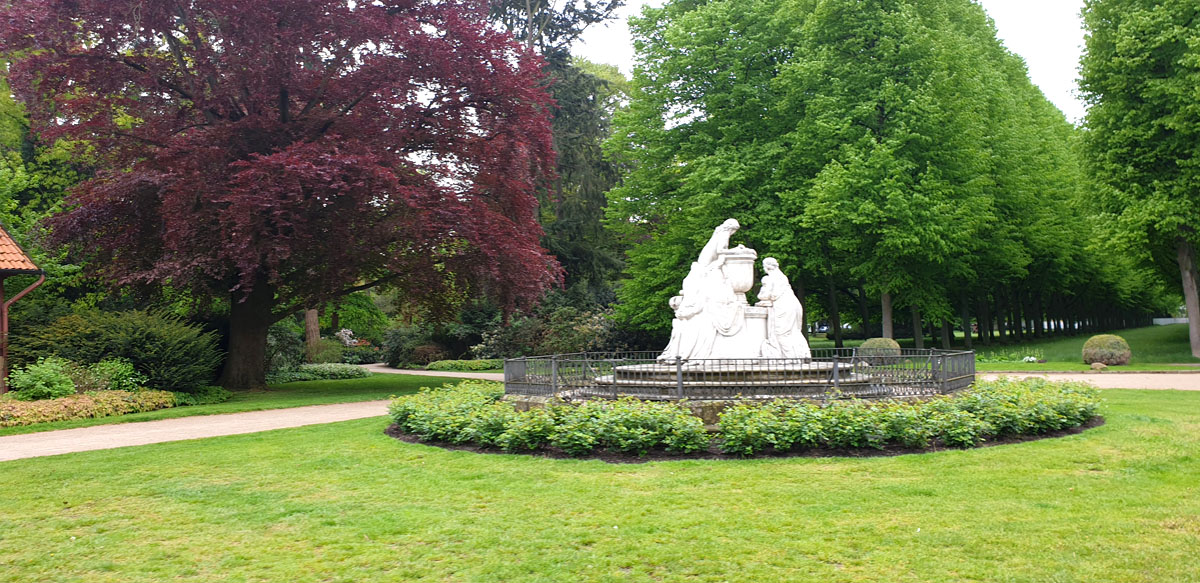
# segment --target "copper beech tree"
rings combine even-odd
[[[540,246],[535,192],[547,185],[555,162],[538,61],[508,35],[487,27],[485,3],[465,0],[142,0],[24,0],[0,5],[0,51],[14,56],[9,78],[44,138],[79,140],[104,170],[72,191],[66,210],[51,220],[52,240],[81,254],[93,271],[118,285],[167,285],[205,296],[227,298],[231,307],[228,357],[220,383],[234,389],[263,385],[266,334],[269,325],[303,307],[377,284],[397,286],[409,301],[432,304],[468,294],[487,294],[509,309],[530,303],[561,277],[561,270]]]

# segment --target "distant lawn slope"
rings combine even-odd
[[[1170,367],[1157,366],[1170,363],[1185,364],[1200,364],[1200,360],[1191,356],[1187,324],[1173,324],[1165,326],[1153,326],[1103,332],[1122,336],[1130,345],[1133,354],[1130,366],[1121,370],[1162,370]],[[1028,341],[1023,343],[986,346],[976,343],[974,349],[980,357],[991,358],[1007,356],[1011,361],[1019,361],[1022,356],[1032,355],[1048,361],[1048,369],[1046,364],[1017,367],[1021,370],[1063,370],[1054,363],[1074,363],[1080,365],[1070,370],[1085,370],[1089,368],[1082,363],[1082,346],[1093,334],[1085,333],[1072,337],[1060,337]],[[814,347],[833,347],[833,340],[825,338],[812,338],[810,344]],[[1009,363],[987,363],[986,369],[997,370],[997,366],[1005,367]],[[903,347],[912,347],[912,338],[897,340]],[[861,344],[861,340],[847,340],[844,345],[851,347]],[[954,340],[957,347],[963,346],[961,334]],[[935,343],[926,346],[937,348],[941,344]],[[1015,369],[1009,365],[1006,371]]]
[[[1200,359],[1196,359],[1191,355],[1186,324],[1173,324],[1165,326],[1153,326],[1104,332],[1122,336],[1129,344],[1132,351],[1131,365],[1158,363],[1200,363]],[[1039,350],[1046,361],[1083,363],[1081,354],[1083,345],[1093,334],[1082,334],[1074,337],[1059,338],[1031,341],[1019,344],[993,348],[980,346],[976,347],[977,352],[982,355],[1023,350]]]

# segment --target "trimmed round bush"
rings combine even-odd
[[[857,355],[873,365],[882,365],[892,363],[901,355],[901,350],[899,345],[894,339],[888,338],[870,338],[863,342],[857,350]]]
[[[1094,335],[1086,341],[1082,350],[1082,356],[1084,364],[1101,363],[1108,365],[1127,365],[1131,358],[1131,350],[1127,342],[1120,336],[1110,334]]]
[[[898,356],[900,353],[900,346],[894,339],[878,337],[880,338],[871,338],[864,341],[859,347],[859,353],[862,354],[892,356]]]

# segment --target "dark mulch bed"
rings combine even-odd
[[[584,456],[571,456],[556,448],[548,448],[532,452],[523,452],[522,455],[559,459],[594,459],[616,464],[697,459],[714,460],[734,460],[751,459],[745,456],[724,453],[713,443],[706,451],[689,454],[670,453],[664,450],[652,450],[643,456],[603,450]],[[834,449],[816,448],[784,453],[776,452],[764,452],[751,457],[756,458],[781,458],[800,457],[811,458],[834,457],[874,457],[916,454],[957,449],[937,446],[922,449],[886,446],[882,449]],[[979,447],[997,446],[1079,434],[1088,429],[1103,425],[1105,421],[1101,415],[1080,426],[1042,434],[996,438],[983,442]],[[387,435],[402,441],[439,447],[447,450],[466,451],[483,454],[508,454],[501,449],[467,444],[453,444],[435,441],[423,441],[415,435],[402,432],[393,424],[384,429]]]

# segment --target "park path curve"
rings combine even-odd
[[[387,400],[321,405],[117,424],[7,436],[0,436],[0,462],[19,459],[166,442],[249,433],[381,416],[386,414]],[[994,378],[998,375],[1022,377],[1041,376],[1057,380],[1079,380],[1091,383],[1101,388],[1162,389],[1200,390],[1200,372],[1181,373],[984,373],[980,378]],[[382,365],[366,365],[375,373],[504,380],[500,373],[484,373],[398,370]]]

